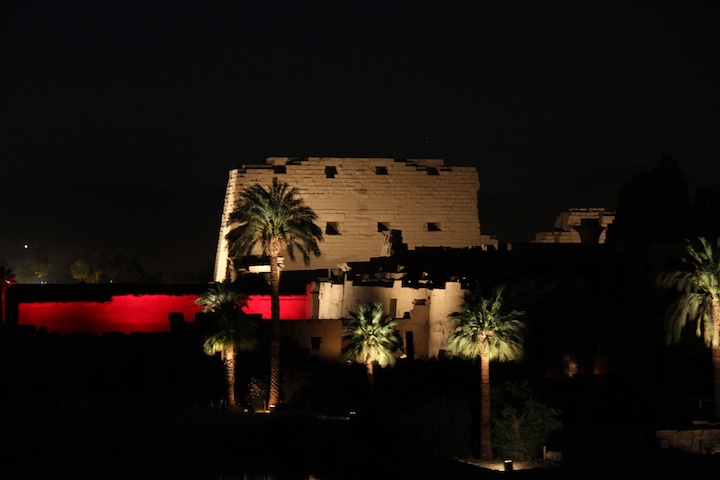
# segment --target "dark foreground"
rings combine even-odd
[[[0,450],[0,479],[82,478],[87,479],[373,479],[397,478],[401,479],[542,478],[680,478],[689,474],[720,473],[720,459],[716,457],[682,454],[645,445],[630,434],[582,436],[564,454],[563,461],[553,464],[538,464],[537,468],[508,472],[491,470],[474,464],[436,458],[421,452],[397,451],[396,444],[371,418],[333,418],[289,412],[269,414],[236,413],[221,409],[159,404],[148,405],[108,403],[104,405],[63,405],[2,412]]]

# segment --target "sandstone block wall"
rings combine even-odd
[[[585,222],[596,222],[599,226],[604,228],[598,239],[598,243],[605,243],[607,228],[613,221],[615,217],[615,213],[606,211],[602,208],[571,208],[569,211],[563,212],[556,218],[553,232],[540,232],[536,234],[534,243],[581,243],[581,238],[575,227],[580,226]]]
[[[455,325],[448,320],[449,314],[460,310],[465,291],[459,282],[447,282],[443,288],[415,288],[403,286],[401,281],[397,280],[386,286],[370,285],[357,285],[347,280],[343,283],[321,282],[316,287],[318,294],[318,309],[309,322],[284,322],[293,333],[304,348],[310,348],[312,336],[320,337],[320,350],[310,350],[311,354],[327,359],[340,359],[341,345],[341,326],[328,327],[334,320],[341,324],[340,319],[349,317],[358,310],[359,305],[380,302],[383,306],[383,311],[394,318],[405,348],[407,347],[408,332],[412,332],[414,358],[424,358],[437,357],[446,344],[448,338]]]
[[[656,437],[664,442],[663,447],[681,450],[689,453],[708,454],[716,454],[720,453],[720,429],[716,428],[697,428],[686,430],[656,430]]]
[[[315,319],[306,321],[290,321],[282,322],[281,327],[284,335],[286,335],[297,340],[299,347],[307,350],[311,355],[324,360],[331,361],[341,361],[342,335],[342,320],[338,319]]]
[[[241,191],[256,183],[269,187],[274,177],[298,189],[304,200],[318,215],[318,224],[325,233],[321,245],[322,257],[312,259],[310,266],[306,267],[300,258],[293,263],[286,255],[283,262],[286,270],[337,268],[339,263],[363,261],[381,256],[388,232],[379,230],[401,230],[403,243],[410,249],[421,246],[469,247],[482,245],[477,205],[478,177],[475,167],[445,167],[443,160],[432,159],[412,160],[397,160],[386,158],[345,158],[315,157],[299,159],[286,157],[269,157],[264,165],[248,165],[230,172],[223,211],[216,258],[215,280],[224,280],[229,274],[227,248],[225,237],[229,229],[227,222]]]
[[[460,311],[465,291],[461,287],[460,282],[447,282],[444,289],[433,289],[430,296],[431,308],[431,312],[429,320],[428,357],[439,357],[441,350],[445,350],[450,335],[455,327],[455,323],[451,321],[449,317],[452,313]]]

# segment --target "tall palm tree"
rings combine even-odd
[[[6,293],[9,286],[16,283],[16,277],[9,265],[7,265],[4,260],[0,260],[0,325],[4,325],[6,321]]]
[[[400,345],[400,338],[395,328],[396,324],[389,315],[384,315],[381,302],[358,306],[358,312],[350,312],[351,318],[345,321],[342,352],[344,359],[357,362],[365,365],[369,386],[374,389],[374,364],[377,363],[381,367],[391,366],[396,362],[393,352],[396,347]]]
[[[233,226],[226,236],[229,249],[229,256],[234,259],[251,254],[255,247],[259,246],[263,254],[267,256],[270,262],[271,316],[272,337],[271,342],[271,364],[269,398],[268,405],[272,407],[279,403],[280,395],[280,347],[281,343],[279,290],[280,280],[279,258],[285,251],[291,260],[295,260],[295,250],[300,252],[306,265],[310,263],[310,255],[320,256],[319,242],[323,239],[322,231],[315,223],[317,215],[310,207],[306,206],[298,191],[274,177],[271,187],[267,190],[259,184],[254,184],[240,194],[240,198],[229,218],[229,224]]]
[[[203,347],[206,354],[213,355],[219,353],[224,366],[228,401],[228,406],[232,409],[236,409],[235,390],[235,363],[237,351],[252,351],[257,343],[258,324],[243,312],[241,308],[247,305],[247,296],[239,292],[228,282],[213,282],[206,291],[196,299],[195,304],[203,306],[202,311],[212,313],[211,332],[205,339]]]
[[[711,349],[712,363],[714,371],[714,412],[716,417],[720,416],[720,238],[713,244],[702,236],[695,245],[688,242],[685,247],[686,256],[682,260],[686,268],[679,270],[662,272],[658,278],[658,285],[662,288],[677,290],[681,294],[669,305],[665,315],[665,323],[666,341],[668,345],[679,342],[682,331],[688,322],[696,322],[696,335],[704,340],[705,344]]]
[[[480,456],[484,459],[492,458],[491,434],[490,375],[490,361],[512,361],[520,359],[524,354],[522,332],[525,326],[519,318],[526,312],[506,309],[503,295],[504,285],[494,289],[491,295],[485,296],[478,290],[465,293],[460,311],[452,313],[450,317],[456,325],[448,340],[447,349],[450,354],[471,359],[479,357],[481,385],[481,413]]]

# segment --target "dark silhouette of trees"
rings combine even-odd
[[[224,366],[227,390],[228,408],[237,409],[237,403],[235,397],[235,364],[237,351],[253,351],[258,343],[258,324],[253,318],[245,314],[242,309],[247,303],[247,296],[239,292],[230,282],[215,282],[210,285],[207,290],[196,299],[196,304],[201,305],[203,312],[212,314],[209,333],[204,340],[203,347],[206,354],[213,355],[219,353]]]
[[[674,289],[680,294],[668,308],[665,316],[666,340],[668,344],[679,342],[683,330],[688,322],[695,323],[695,332],[711,350],[714,373],[714,413],[717,418],[720,414],[720,237],[713,243],[702,237],[695,244],[687,243],[686,248],[686,256],[682,260],[687,268],[663,272],[658,279],[659,286],[666,289]]]

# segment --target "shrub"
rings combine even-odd
[[[301,402],[306,394],[310,384],[310,376],[306,371],[298,369],[289,369],[283,374],[282,382],[283,404],[291,404]]]
[[[246,397],[246,401],[250,407],[256,410],[263,409],[265,406],[265,402],[267,398],[268,391],[266,382],[253,377],[250,380],[248,386],[248,393]]]
[[[493,416],[493,447],[499,455],[519,460],[528,460],[541,457],[542,448],[547,442],[552,434],[561,428],[560,411],[544,404],[534,397],[530,388],[526,382],[520,383],[506,383],[493,391],[493,405],[497,406]]]
[[[471,439],[469,427],[472,416],[468,399],[465,395],[451,392],[424,396],[415,399],[394,412],[392,421],[396,430],[396,438],[401,439],[400,446],[410,450],[418,450],[446,457],[464,457],[470,454]]]

